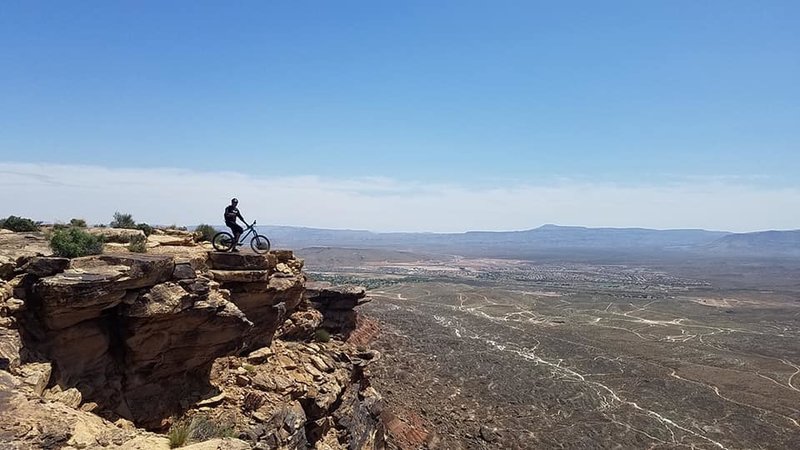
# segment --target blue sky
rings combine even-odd
[[[80,165],[157,174],[157,169],[179,169],[207,175],[205,190],[229,197],[220,170],[267,181],[280,177],[313,177],[346,186],[352,180],[379,178],[427,191],[443,185],[484,192],[529,187],[626,186],[630,189],[720,185],[775,193],[788,206],[800,195],[800,1],[610,1],[606,2],[462,1],[111,2],[2,2],[0,15],[0,162],[34,171]],[[800,212],[760,224],[737,223],[735,214],[719,225],[693,220],[691,211],[674,210],[681,221],[624,223],[613,217],[568,216],[581,224],[720,227],[727,229],[798,227]],[[512,217],[505,223],[438,219],[399,226],[447,231],[473,226],[514,228],[537,217]],[[368,220],[374,211],[335,226],[397,229]],[[329,226],[323,216],[295,219],[289,214],[286,221],[301,220],[298,225]],[[32,214],[49,215],[46,202]],[[165,210],[146,210],[141,215],[157,216]],[[399,197],[415,195],[402,188]]]

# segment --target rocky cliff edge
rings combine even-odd
[[[380,355],[347,341],[359,335],[356,306],[365,299],[364,289],[319,285],[307,290],[302,261],[290,251],[273,251],[266,255],[215,253],[185,236],[167,246],[157,241],[148,254],[128,253],[117,247],[107,254],[72,259],[49,257],[42,235],[3,232],[0,237],[0,445],[10,448],[169,448],[171,442],[164,434],[150,433],[144,429],[163,432],[180,424],[213,423],[226,432],[223,448],[381,448],[383,439],[381,396],[370,387],[362,369]],[[218,437],[189,435],[188,442]]]

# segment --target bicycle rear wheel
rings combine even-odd
[[[226,232],[218,232],[212,239],[212,244],[215,250],[223,252],[228,251],[232,248],[233,244],[233,237],[230,233]]]
[[[269,240],[266,236],[260,235],[256,235],[250,240],[250,245],[253,251],[259,254],[263,254],[269,252],[271,245]]]

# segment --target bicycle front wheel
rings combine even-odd
[[[218,232],[212,239],[212,244],[215,250],[223,252],[229,251],[233,245],[233,237],[230,233],[226,232]]]
[[[271,245],[269,240],[266,236],[260,235],[256,235],[250,240],[250,245],[253,251],[259,254],[263,254],[269,252]]]

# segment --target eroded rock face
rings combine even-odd
[[[40,393],[33,392],[32,388],[21,378],[4,371],[0,371],[0,448],[9,449],[42,449],[79,448],[97,449],[102,448],[115,448],[133,450],[166,450],[170,448],[169,441],[166,437],[136,429],[118,427],[94,414],[78,410],[73,407],[79,394],[73,389],[51,395],[52,400],[43,400]]]
[[[246,357],[230,357],[218,359],[212,370],[212,382],[221,389],[225,400],[215,404],[207,411],[190,411],[188,415],[205,414],[215,417],[233,417],[237,423],[247,424],[239,430],[239,437],[255,448],[382,449],[385,431],[380,420],[383,405],[381,396],[369,386],[360,368],[354,366],[351,360],[357,352],[355,346],[335,341],[324,343],[307,343],[275,340],[271,347],[259,350]]]
[[[119,289],[134,289],[148,287],[167,280],[171,277],[175,264],[173,258],[165,256],[130,253],[129,254],[101,255],[76,258],[71,261],[70,267],[77,271],[84,270],[88,272],[106,267],[122,267],[123,277],[115,281],[115,286]]]
[[[303,263],[286,250],[263,255],[199,253],[203,246],[191,246],[191,253],[182,253],[184,247],[158,246],[159,254],[114,253],[69,260],[32,254],[14,260],[7,279],[0,282],[0,377],[10,374],[15,404],[12,413],[26,415],[25,420],[14,420],[0,407],[0,446],[7,443],[4,426],[12,430],[14,444],[25,448],[72,447],[164,448],[165,440],[146,434],[119,431],[87,410],[115,420],[121,417],[147,427],[163,428],[168,417],[190,411],[228,411],[232,404],[248,416],[239,424],[256,424],[246,435],[249,445],[238,441],[210,441],[199,447],[259,445],[265,447],[365,448],[380,440],[377,411],[364,407],[367,391],[357,380],[368,361],[354,350],[314,344],[272,342],[278,328],[286,339],[309,340],[325,318],[304,298],[305,276],[301,271]],[[343,290],[326,309],[341,316],[359,302],[360,291]],[[220,357],[249,362],[220,378],[212,375],[212,366]],[[339,415],[365,414],[343,426],[346,420],[333,419],[337,410]],[[47,421],[47,414],[61,414],[72,422]],[[29,409],[38,402],[47,405],[35,412]],[[253,370],[251,366],[269,366],[271,370]],[[9,399],[0,388],[0,404]]]
[[[46,327],[51,330],[63,329],[75,325],[80,322],[98,318],[103,310],[119,305],[127,290],[120,288],[117,282],[125,277],[126,267],[122,266],[104,266],[88,270],[76,269],[68,270],[60,274],[45,278],[33,285],[33,294],[30,299],[31,307],[38,309],[39,314]]]
[[[356,327],[358,315],[353,308],[370,300],[366,298],[366,291],[363,287],[355,286],[336,286],[323,282],[307,283],[305,297],[323,316],[322,326],[332,332],[341,334],[346,339]]]
[[[254,325],[230,300],[227,291],[221,290],[218,283],[203,277],[198,277],[188,263],[179,272],[170,256],[131,254],[114,254],[72,259],[67,270],[50,276],[37,277],[61,269],[62,261],[33,259],[27,267],[34,267],[34,273],[27,273],[25,309],[18,316],[24,327],[23,344],[34,357],[54,362],[54,383],[65,388],[76,387],[86,399],[96,402],[101,409],[142,423],[178,409],[186,389],[202,388],[203,378],[215,358],[241,351]],[[5,338],[3,348],[13,348],[12,341]],[[9,356],[8,365],[16,363]]]
[[[227,271],[234,270],[267,270],[275,267],[277,263],[277,259],[274,254],[261,255],[242,253],[218,252],[209,252],[209,262],[212,269]]]
[[[43,233],[15,233],[4,229],[0,229],[0,278],[8,280],[13,277],[15,268],[23,266],[29,259],[38,256],[45,256],[52,255],[52,251],[49,247],[48,242]]]
[[[236,353],[244,348],[245,339],[253,325],[237,307],[226,299],[224,294],[215,288],[198,289],[205,294],[198,295],[194,282],[188,289],[178,283],[168,282],[155,286],[138,297],[133,304],[122,308],[120,313],[121,333],[124,351],[123,371],[125,398],[133,416],[140,421],[152,410],[177,410],[182,398],[187,397],[185,373],[195,370],[203,371],[215,358]],[[200,278],[195,283],[211,283],[206,279]]]
[[[247,345],[252,348],[269,345],[276,331],[288,315],[298,307],[303,298],[305,277],[301,272],[302,262],[292,265],[297,268],[291,271],[285,263],[278,262],[294,256],[289,250],[265,255],[209,252],[209,263],[215,268],[208,272],[222,287],[230,292],[230,299],[255,325],[247,337]],[[289,272],[277,272],[276,267],[283,264]],[[237,265],[245,266],[249,270],[239,270]]]

